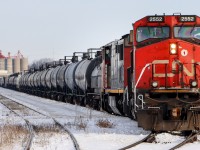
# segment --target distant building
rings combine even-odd
[[[19,50],[18,52],[15,56],[11,56],[9,51],[7,57],[3,55],[1,49],[0,51],[0,77],[5,76],[7,76],[14,73],[23,72],[24,70],[28,70],[28,58],[23,57],[23,56],[20,52]]]

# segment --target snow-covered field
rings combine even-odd
[[[51,116],[64,125],[71,131],[77,140],[82,150],[116,150],[126,146],[141,139],[145,137],[149,132],[137,127],[137,122],[134,121],[126,117],[123,117],[111,115],[105,112],[101,112],[78,106],[50,100],[14,91],[6,89],[0,88],[0,94],[13,100],[23,104],[46,115]],[[65,149],[68,145],[70,150],[74,148],[68,143],[70,137],[61,133],[57,133],[53,132],[52,134],[46,135],[41,136],[42,133],[38,133],[37,136],[39,137],[33,144],[33,149],[54,149],[58,150]],[[159,134],[156,138],[157,143],[150,143],[139,145],[131,149],[144,150],[155,150],[161,150],[168,149],[174,146],[184,140],[183,137],[162,133],[164,134]],[[4,106],[0,105],[0,120],[1,124],[19,124],[16,122],[20,122],[20,118],[12,114],[9,114],[9,112]],[[51,121],[45,118],[41,119],[36,117],[24,116],[36,125],[40,126],[51,125]],[[179,149],[188,149],[192,148],[194,150],[200,148],[200,142],[195,142],[197,143],[188,144]],[[99,126],[99,122],[105,121],[112,125],[108,128],[103,128]],[[40,139],[41,137],[45,137],[44,140]],[[50,144],[44,144],[45,142]],[[47,145],[54,145],[50,146]]]

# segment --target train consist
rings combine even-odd
[[[91,107],[98,110],[105,110],[111,113],[128,116],[137,120],[138,125],[148,130],[161,131],[174,131],[199,130],[200,124],[200,54],[200,17],[193,15],[187,15],[176,14],[172,15],[163,15],[147,16],[135,22],[130,34],[124,35],[120,40],[116,40],[105,45],[97,49],[90,49],[79,58],[80,53],[74,53],[70,62],[66,56],[62,63],[58,62],[43,64],[38,71],[33,69],[25,73],[13,74],[7,79],[2,79],[1,85],[31,94],[80,105]],[[95,53],[95,57],[91,57]]]

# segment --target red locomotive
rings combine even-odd
[[[134,44],[133,89],[133,99],[134,103],[133,105],[135,114],[136,114],[139,125],[146,129],[157,130],[199,130],[200,124],[200,97],[199,93],[200,81],[199,83],[200,75],[200,54],[199,56],[200,48],[200,17],[193,15],[182,15],[160,16],[154,15],[156,16],[147,16],[134,23]]]

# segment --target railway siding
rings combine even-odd
[[[29,131],[29,133],[26,139],[26,143],[22,143],[23,147],[23,149],[27,150],[31,149],[31,145],[33,144],[33,141],[37,141],[34,143],[35,145],[38,140],[33,138],[42,138],[37,135],[43,135],[38,132],[44,132],[44,130],[49,132],[49,134],[51,134],[56,131],[63,134],[64,131],[65,135],[67,133],[71,138],[71,142],[74,143],[74,149],[78,150],[80,149],[78,144],[76,140],[70,132],[62,125],[55,119],[42,113],[37,111],[22,104],[16,102],[12,100],[2,96],[0,96],[0,103],[6,107],[8,109],[14,114],[17,116],[18,116],[23,120],[25,121],[27,130]],[[46,122],[45,123],[41,120],[46,120]],[[44,128],[48,128],[49,129],[44,129]],[[34,131],[37,129],[37,132]],[[53,128],[57,128],[56,130]],[[41,129],[42,127],[43,129],[43,130]],[[65,139],[68,140],[68,138]],[[44,143],[43,146],[45,146]],[[38,123],[37,121],[38,119]]]

